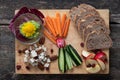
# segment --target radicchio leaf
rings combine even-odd
[[[14,22],[16,18],[22,14],[27,13],[29,13],[29,11],[27,7],[22,7],[14,17],[11,22]]]
[[[39,11],[36,9],[30,9],[31,13],[32,13],[36,15],[42,17],[40,18],[44,18],[44,16],[41,11]]]
[[[29,11],[27,7],[22,7],[24,8],[21,8],[11,21],[9,27],[9,28],[15,35],[15,31],[13,26],[14,22],[18,16],[22,15],[20,14],[28,13]]]
[[[37,15],[41,20],[43,24],[44,21],[43,20],[44,16],[41,12],[36,9],[30,9],[30,13]]]

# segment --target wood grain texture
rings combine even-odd
[[[21,49],[25,48],[23,47],[29,47],[27,46],[22,44],[16,40],[15,41],[15,56],[16,60],[15,64],[17,65],[18,64],[22,65],[22,69],[20,70],[16,70],[16,73],[19,74],[61,74],[58,68],[58,62],[57,60],[51,63],[50,69],[49,73],[48,71],[42,71],[38,69],[32,68],[30,71],[26,70],[24,62],[23,63],[24,54],[20,55],[18,54],[18,50]],[[66,39],[66,43],[68,44],[72,44],[74,48],[78,51],[79,55],[81,56],[82,47],[81,49],[80,44],[83,41],[80,38],[78,33],[72,22],[71,22],[67,38]],[[88,73],[85,69],[85,64],[84,61],[82,65],[78,67],[74,67],[74,69],[70,71],[69,71],[65,74],[88,74]],[[48,15],[54,17],[54,16],[56,12],[60,12],[60,14],[66,13],[68,17],[69,15],[69,10],[39,10],[45,14],[43,15]],[[46,38],[45,46],[47,47],[47,51],[48,55],[50,53],[50,49],[54,49],[54,53],[52,54],[57,54],[58,56],[58,48]],[[104,19],[107,26],[109,27],[109,10],[98,10],[98,11],[103,19]],[[107,67],[105,71],[102,71],[97,74],[108,74],[109,72],[109,61],[106,66]],[[109,49],[103,51],[107,54],[108,62],[109,60]],[[52,56],[51,53],[50,56]]]

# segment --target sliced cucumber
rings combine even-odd
[[[66,64],[68,67],[68,69],[72,69],[73,67],[72,60],[67,51],[65,49],[65,56]]]
[[[70,46],[72,45],[68,45],[67,48],[67,50],[69,54],[73,61],[74,64],[75,62],[74,66],[76,64],[78,67],[82,62],[82,60],[76,50],[72,47]]]
[[[67,46],[63,48],[59,48],[59,53],[58,62],[59,70],[64,73],[65,72],[68,70],[72,69],[74,65],[75,66],[79,66],[82,62],[82,59],[80,57],[78,53],[71,45],[67,45]]]
[[[72,61],[73,66],[77,66],[73,60]]]
[[[69,55],[70,51],[68,49],[67,50],[68,44],[65,48],[69,56],[71,59],[73,66],[77,66],[72,57]]]
[[[80,56],[77,51],[73,48],[73,46],[69,44],[69,47],[73,50],[76,55],[76,57],[77,55],[80,60],[82,63],[82,60]]]
[[[76,66],[80,65],[73,55],[70,54],[72,54],[67,45],[67,51],[70,56],[72,59],[73,63],[75,63],[75,65],[78,65]]]
[[[65,73],[68,69],[69,70],[67,63],[65,67]],[[65,59],[65,61],[66,61],[66,60]]]
[[[59,48],[59,53],[58,62],[59,70],[64,73],[66,70],[66,66],[65,63],[66,65],[65,60],[65,53],[63,48]]]

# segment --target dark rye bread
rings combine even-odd
[[[69,14],[70,12],[70,17],[78,31],[85,44],[85,48],[88,50],[101,49],[106,48],[110,48],[112,44],[111,38],[109,37],[110,31],[107,27],[104,20],[100,15],[98,11],[96,11],[96,9],[90,5],[85,4],[81,4],[77,7],[73,7],[70,11]]]
[[[100,15],[96,10],[92,10],[88,12],[85,12],[81,13],[81,16],[76,16],[75,20],[74,21],[75,24],[78,24],[80,22],[85,21],[87,17],[94,16],[100,16]]]
[[[94,32],[90,33],[87,37],[86,41],[85,42],[85,48],[88,50],[103,49],[110,48],[112,45],[112,41],[109,35],[106,34],[102,32],[98,33],[100,32]]]
[[[109,29],[104,25],[106,24],[96,23],[91,23],[93,24],[89,24],[83,31],[83,40],[85,41],[88,34],[92,33],[94,31],[98,32],[102,32],[108,34],[109,31],[110,33]]]
[[[70,12],[69,10],[71,20],[74,21],[74,17],[76,13],[77,15],[76,11],[79,11],[77,7],[72,7],[74,8],[71,8]]]
[[[70,16],[73,22],[74,20],[75,22],[76,16],[80,16],[82,14],[80,13],[86,12],[86,10],[82,8],[73,7],[70,11],[69,14],[70,12]]]
[[[76,20],[78,20],[78,17],[80,19],[84,18],[85,16],[87,16],[87,15],[99,15],[99,13],[95,10],[95,8],[92,8],[92,5],[91,8],[86,8],[86,7],[84,8],[84,7],[73,7],[70,11],[69,13],[70,13],[70,16],[72,20],[75,24]],[[88,7],[88,6],[86,5]],[[85,4],[84,4],[85,5]],[[85,8],[86,8],[86,9]]]
[[[70,11],[69,14],[70,12],[70,17],[73,19],[71,20],[75,22],[76,20],[76,18],[81,17],[82,18],[87,15],[89,14],[90,16],[90,14],[93,15],[91,14],[95,15],[99,15],[99,14],[95,9],[95,8],[91,6],[90,8],[90,5],[83,4],[83,5],[77,7],[73,7]],[[82,7],[83,6],[85,7]]]
[[[79,27],[77,27],[82,39],[83,39],[83,31],[87,26],[91,24],[96,23],[98,24],[99,23],[104,25],[105,24],[103,19],[99,16],[90,16],[85,19],[84,20],[84,21],[78,23],[77,26]],[[108,33],[109,33],[109,32],[108,31]]]

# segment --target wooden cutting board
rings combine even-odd
[[[19,41],[15,40],[15,53],[16,51],[15,56],[15,66],[19,64],[22,65],[22,68],[19,70],[16,69],[15,72],[18,74],[64,74],[62,73],[60,72],[58,68],[58,60],[55,61],[51,63],[49,72],[47,71],[46,70],[42,71],[36,68],[32,68],[29,70],[28,71],[25,67],[24,61],[23,63],[24,54],[20,55],[19,56],[18,50],[21,49],[19,50],[26,48],[24,47],[29,47],[25,45],[20,43]],[[82,47],[81,49],[80,44],[82,42],[81,38],[80,38],[78,33],[72,22],[71,23],[69,29],[68,35],[66,39],[66,43],[69,44],[70,44],[76,49],[80,56],[81,56]],[[46,38],[45,45],[47,48],[47,53],[51,56],[55,54],[59,55],[58,54],[58,48],[55,46],[57,45],[55,45]],[[77,67],[74,67],[73,70],[70,70],[66,73],[65,74],[88,74],[88,73],[85,69],[85,64],[83,59],[83,64]],[[69,17],[69,10],[63,9],[59,9],[61,10],[39,10],[45,15],[53,16],[54,17],[56,12],[59,12],[61,14],[66,13]],[[109,27],[109,10],[105,9],[101,9],[103,10],[98,10],[98,11],[103,19],[104,19],[107,26]],[[106,69],[105,70],[98,73],[96,74],[108,74],[109,72],[109,49],[107,49],[103,51],[105,52],[107,56],[108,62],[106,65]],[[50,54],[50,50],[53,49],[54,51],[54,53],[52,54]],[[16,12],[18,11],[17,9]]]

